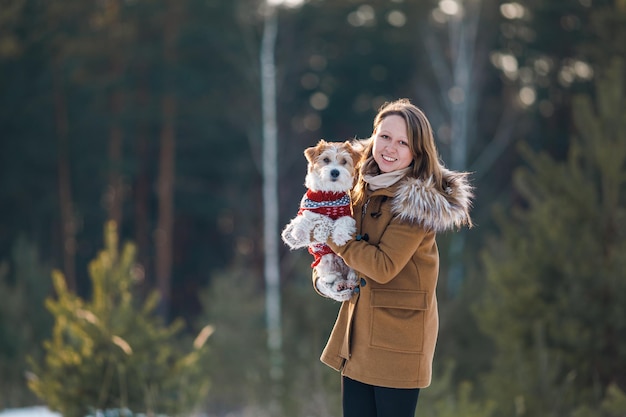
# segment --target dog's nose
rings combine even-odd
[[[333,179],[336,179],[340,174],[339,170],[335,169],[331,170],[330,174]]]

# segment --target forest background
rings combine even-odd
[[[264,3],[258,0],[63,0],[1,0],[0,13],[0,409],[43,403],[68,415],[85,415],[89,407],[200,413],[211,416],[338,416],[340,376],[317,361],[340,305],[315,294],[310,285],[310,255],[304,251],[289,252],[279,241],[279,228],[294,215],[304,189],[304,149],[319,141],[368,137],[376,110],[385,100],[407,97],[424,110],[432,123],[443,162],[452,169],[471,171],[476,193],[473,229],[438,237],[442,259],[439,289],[441,324],[433,384],[420,395],[419,416],[577,416],[625,417],[626,411],[626,103],[625,98],[626,0],[499,0],[317,0]],[[274,119],[276,136],[275,171],[267,163]],[[73,396],[97,399],[76,409],[64,408]],[[175,398],[168,407],[159,403],[165,392]],[[196,394],[181,398],[183,381]],[[277,270],[267,267],[276,251]]]

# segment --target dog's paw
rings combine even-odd
[[[296,238],[294,234],[294,229],[293,224],[289,224],[281,233],[281,237],[284,243],[292,250],[307,247],[308,243]]]
[[[284,242],[292,249],[304,248],[315,242],[312,239],[313,229],[315,226],[315,218],[307,215],[299,215],[289,223],[282,232],[281,236]]]
[[[344,279],[339,271],[335,271],[327,272],[328,271],[321,272],[321,269],[318,268],[318,279],[328,284],[332,284],[333,283]]]
[[[339,292],[344,292],[342,291],[349,290],[350,292],[354,292],[354,288],[358,285],[355,284],[357,283],[351,282],[345,279],[342,279],[335,282],[334,285],[335,290]]]
[[[310,230],[307,230],[301,223],[300,227],[294,227],[291,231],[290,235],[295,241],[300,242],[305,245],[308,245],[310,242],[309,238],[310,236]]]
[[[291,234],[291,225],[287,225],[285,228],[281,233],[281,237],[283,241],[290,249],[294,249],[297,247],[297,243],[293,238]]]
[[[318,291],[326,297],[341,302],[349,300],[353,294],[353,288],[343,285],[344,280],[340,280],[340,282],[332,282],[328,283],[320,279],[318,279],[316,283],[316,287]]]
[[[360,280],[358,277],[357,273],[353,269],[348,267],[348,271],[347,275],[345,279],[346,283],[346,285],[353,288],[359,286]]]
[[[349,216],[341,217],[334,221],[334,226],[331,235],[332,240],[338,245],[343,245],[349,241],[353,237],[356,232],[356,224],[355,219]]]
[[[333,226],[333,220],[330,218],[325,216],[321,216],[314,221],[312,236],[315,242],[325,243],[331,233]]]

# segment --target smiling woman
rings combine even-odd
[[[378,165],[381,172],[386,173],[407,168],[413,160],[412,152],[407,137],[407,127],[406,123],[402,117],[397,115],[390,115],[383,120],[376,130],[374,137],[373,154],[374,159]]]
[[[352,212],[355,217],[356,234],[341,246],[329,238],[326,243],[357,275],[357,285],[342,306],[330,337],[321,357],[322,362],[342,373],[343,417],[414,417],[420,389],[428,386],[431,382],[433,358],[438,331],[438,316],[436,290],[440,262],[435,233],[472,224],[469,214],[472,192],[466,174],[448,170],[440,162],[431,126],[424,113],[406,98],[382,105],[374,120],[372,136],[365,143],[360,162],[359,176],[352,194]],[[316,289],[320,276],[314,273],[313,280]]]

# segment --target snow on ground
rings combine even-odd
[[[15,409],[8,409],[0,411],[0,417],[61,417],[60,413],[52,412],[48,408],[41,406],[37,406],[35,407],[31,407]]]

